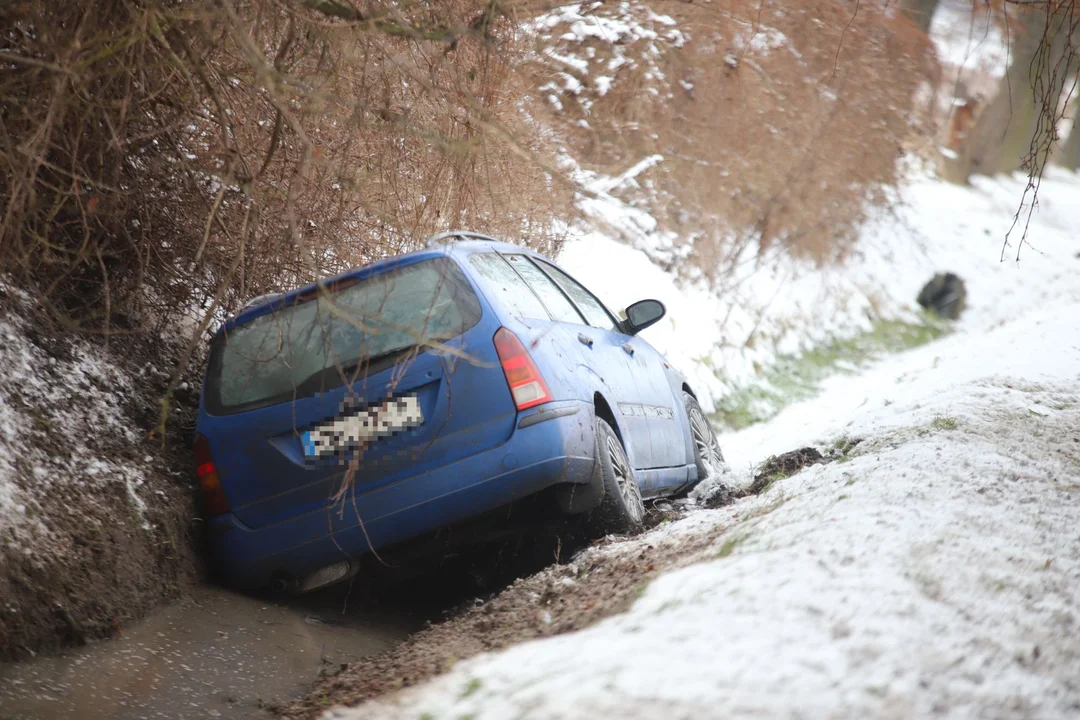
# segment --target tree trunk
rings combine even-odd
[[[941,90],[942,67],[929,37],[929,33],[933,17],[939,4],[939,0],[901,0],[901,13],[910,20],[922,36],[921,40],[926,43],[927,51],[922,55],[921,64],[929,83],[930,92],[924,108],[917,108],[923,115],[922,120],[929,129],[933,126]]]
[[[1074,121],[1074,125],[1058,159],[1058,164],[1067,169],[1074,171],[1080,170],[1080,123]]]
[[[1072,109],[1073,125],[1056,161],[1057,164],[1067,169],[1074,171],[1080,170],[1080,116],[1080,102],[1072,101]]]
[[[930,29],[933,17],[940,0],[904,0],[903,7],[906,16],[910,18],[921,31],[928,34]]]
[[[1011,39],[1012,60],[994,98],[980,117],[970,138],[969,159],[969,172],[987,175],[1012,172],[1023,167],[1033,151],[1037,151],[1036,163],[1045,162],[1045,155],[1054,131],[1052,119],[1056,116],[1059,99],[1066,80],[1066,63],[1060,61],[1068,50],[1067,31],[1062,26],[1067,19],[1067,12],[1058,13],[1047,21],[1045,12],[1034,10],[1026,13],[1024,23]]]

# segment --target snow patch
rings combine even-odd
[[[146,518],[147,503],[140,493],[146,481],[146,462],[119,457],[105,446],[127,443],[134,448],[142,441],[124,410],[135,380],[78,342],[55,341],[56,348],[47,351],[30,339],[36,334],[25,315],[15,311],[0,319],[0,365],[5,369],[0,380],[0,540],[7,550],[32,556],[63,551],[53,543],[41,541],[53,534],[44,518],[43,498],[88,494],[99,495],[107,486],[116,484],[127,497],[144,530],[152,529]],[[11,286],[0,285],[7,302],[29,309],[30,299]]]
[[[670,16],[658,14],[642,3],[626,1],[611,5],[596,3],[576,3],[557,8],[522,25],[523,32],[537,38],[542,54],[564,66],[574,76],[572,83],[563,76],[561,84],[548,83],[541,89],[549,94],[547,100],[557,110],[564,113],[569,105],[578,107],[583,114],[588,115],[595,100],[610,93],[628,72],[637,71],[646,82],[642,90],[650,95],[670,97],[671,93],[659,63],[668,48],[681,48],[686,42],[686,36]]]
[[[1009,57],[1009,45],[989,12],[982,10],[973,13],[971,4],[960,4],[940,3],[931,22],[930,37],[935,46],[939,59],[945,64],[964,71],[984,73],[991,77],[1002,77],[1007,69]]]
[[[1075,238],[1080,237],[1080,215],[1070,211],[1080,197],[1080,176],[1051,167],[1039,188],[1040,201],[1020,263],[1014,263],[1018,231],[1002,260],[1005,237],[1026,184],[1026,177],[974,178],[972,187],[958,187],[924,176],[916,176],[900,190],[897,212],[881,212],[863,230],[855,251],[844,267],[819,267],[792,258],[776,247],[764,253],[753,247],[746,249],[729,275],[713,288],[701,281],[677,280],[666,268],[693,253],[692,243],[660,229],[653,215],[622,202],[610,193],[629,178],[607,178],[577,169],[577,180],[592,193],[578,198],[589,225],[572,231],[559,262],[616,310],[649,296],[666,304],[668,317],[642,334],[688,377],[704,408],[711,413],[720,397],[755,381],[784,355],[797,355],[832,340],[849,338],[870,330],[876,320],[918,321],[917,293],[935,272],[956,271],[967,284],[968,305],[956,328],[986,328],[1010,319],[1016,308],[1054,303],[1054,288],[1071,287],[1066,281],[1080,269]],[[659,161],[653,156],[632,167],[635,182]]]

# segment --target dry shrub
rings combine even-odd
[[[567,62],[555,73],[548,63],[534,63],[536,82],[548,100],[548,113],[576,140],[577,156],[599,171],[615,175],[652,153],[663,155],[664,161],[616,193],[625,199],[649,204],[666,229],[694,243],[690,263],[715,280],[748,246],[766,249],[773,245],[821,260],[836,259],[848,249],[855,232],[874,204],[885,202],[884,188],[896,182],[902,144],[920,120],[913,101],[919,83],[934,72],[928,39],[906,18],[883,2],[850,3],[839,0],[715,0],[710,4],[666,2],[607,4],[581,9],[582,21],[565,16],[540,26],[556,56],[584,59],[587,69]]]
[[[529,103],[512,68],[519,43],[514,24],[494,5],[477,0],[349,5],[330,0],[283,4],[269,0],[145,0],[49,0],[6,3],[0,13],[0,104],[0,192],[6,200],[0,227],[0,270],[39,296],[64,325],[101,332],[134,332],[174,321],[179,314],[231,308],[246,297],[291,286],[415,246],[431,232],[464,225],[543,247],[555,241],[548,218],[567,202],[563,191],[544,168],[545,145],[524,111]]]

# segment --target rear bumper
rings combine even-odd
[[[360,480],[355,496],[350,493],[342,503],[257,529],[246,526],[230,513],[211,520],[209,528],[211,551],[224,579],[231,585],[251,589],[266,586],[275,575],[300,578],[324,566],[441,529],[528,496],[558,483],[588,483],[594,466],[594,426],[592,405],[575,401],[549,404],[520,416],[517,428],[508,440],[495,448],[388,485],[365,491]]]

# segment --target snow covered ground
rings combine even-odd
[[[55,341],[52,353],[30,340],[41,335],[24,316],[14,313],[0,319],[0,364],[4,368],[0,383],[0,537],[5,549],[26,554],[64,552],[54,541],[45,542],[52,531],[43,515],[43,498],[85,493],[126,496],[141,526],[148,529],[145,514],[147,502],[146,468],[152,457],[118,457],[102,448],[118,444],[138,448],[140,438],[124,411],[131,401],[126,393],[135,380],[82,343]],[[31,302],[14,289],[0,284],[0,293],[10,294],[27,306]],[[116,485],[123,492],[111,493],[102,486]]]
[[[930,34],[940,61],[951,69],[961,68],[969,79],[972,73],[984,73],[994,78],[1003,76],[1007,69],[1009,52],[1008,45],[999,27],[985,7],[976,7],[976,12],[972,12],[973,5],[967,0],[948,0],[939,4],[934,14]]]
[[[569,154],[562,158],[563,167],[583,189],[576,202],[587,223],[574,229],[559,261],[614,308],[621,309],[647,295],[664,301],[669,317],[643,334],[689,376],[706,410],[712,411],[719,399],[737,389],[762,382],[762,376],[783,356],[795,356],[838,339],[854,338],[881,321],[919,322],[915,300],[922,285],[937,271],[960,271],[971,292],[971,310],[964,319],[965,324],[994,322],[1012,302],[997,296],[1039,292],[1048,277],[1074,268],[1036,261],[1037,246],[1024,257],[1024,272],[1000,260],[999,252],[1028,178],[976,178],[974,189],[941,184],[928,169],[911,165],[896,213],[884,211],[862,232],[855,257],[841,268],[822,268],[792,259],[777,245],[762,253],[751,246],[719,287],[680,282],[662,267],[664,261],[685,260],[689,245],[661,227],[646,210],[626,204],[617,197],[621,190],[649,188],[650,171],[666,162],[662,154],[646,156],[620,175],[611,178],[583,169]],[[550,103],[590,103],[583,78],[596,70],[596,41],[610,45],[612,73],[640,61],[647,66],[648,93],[667,93],[656,58],[685,41],[675,22],[638,3],[623,2],[611,18],[571,5],[543,16],[525,30],[537,33],[568,70],[551,83]],[[989,94],[1007,67],[1008,46],[998,26],[966,0],[950,0],[939,5],[929,34],[944,68],[945,88],[962,80],[974,93]],[[1080,235],[1080,213],[1075,212],[1080,179],[1052,168],[1039,191],[1040,205],[1032,226],[1037,238]],[[749,42],[783,42],[764,33]],[[951,92],[941,91],[939,101],[952,103]]]
[[[138,370],[138,358],[149,358],[167,369],[175,351],[160,337],[154,344],[121,336],[112,339],[111,348],[77,337],[57,337],[42,320],[31,297],[0,281],[0,660],[18,659],[114,633],[122,626],[178,593],[194,580],[195,571],[190,474],[179,466],[172,437],[168,446],[147,435],[158,416],[158,403],[170,375],[148,363]]]
[[[728,508],[700,511],[631,542],[698,536],[720,525],[726,529],[705,561],[659,576],[628,611],[586,629],[462,661],[440,679],[354,709],[331,711],[336,718],[853,717],[1080,717],[1080,488],[1080,183],[1060,174],[1045,183],[1037,227],[1019,262],[1000,262],[1001,238],[1020,195],[1017,181],[986,182],[972,191],[923,182],[909,189],[909,211],[901,221],[878,226],[879,250],[867,250],[863,273],[888,289],[883,301],[901,310],[932,270],[954,269],[968,281],[971,306],[954,333],[934,343],[882,360],[863,372],[826,381],[819,397],[790,406],[771,421],[722,438],[732,469],[741,474],[773,453],[847,437],[863,439],[846,461],[814,466]],[[690,352],[717,310],[668,286],[672,321],[651,339],[672,352]],[[607,267],[646,268],[634,249],[594,248],[595,236],[570,247],[569,258],[604,257]],[[830,313],[808,305],[814,293],[795,289],[788,300],[791,317]],[[583,259],[574,269],[589,282],[603,281]],[[608,291],[640,295],[645,285],[621,290],[613,280]]]
[[[1022,225],[1014,231],[1002,262],[1002,246],[1025,188],[1026,177],[976,178],[971,188],[950,185],[920,173],[901,192],[897,213],[884,214],[863,230],[855,256],[843,267],[821,269],[782,254],[747,258],[724,287],[713,291],[701,286],[681,284],[650,259],[646,249],[666,242],[652,230],[641,212],[610,198],[603,205],[591,204],[594,214],[621,228],[636,227],[640,230],[624,232],[633,246],[616,241],[599,231],[584,233],[567,243],[559,262],[616,309],[647,296],[659,299],[668,307],[668,317],[642,334],[686,374],[708,410],[731,390],[753,383],[782,356],[799,354],[829,341],[869,332],[875,322],[893,320],[919,322],[915,297],[935,272],[956,271],[967,284],[969,307],[958,327],[962,330],[990,327],[1023,308],[1048,302],[1058,285],[1076,275],[1077,263],[1067,252],[1080,236],[1080,177],[1051,167],[1039,191],[1039,204],[1031,224],[1031,245],[1025,245],[1016,264],[1016,244],[1022,233]]]

